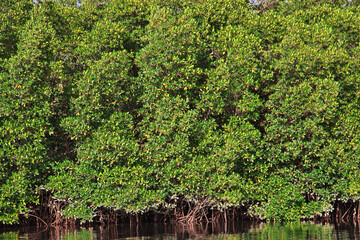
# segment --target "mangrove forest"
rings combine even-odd
[[[307,219],[333,219],[352,221],[360,218],[360,2],[353,0],[135,0],[0,0],[0,224],[22,224],[33,221],[48,225],[149,221],[204,222],[226,221],[236,218],[283,221]]]

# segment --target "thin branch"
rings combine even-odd
[[[276,1],[272,1],[272,2],[265,6],[261,9],[256,12],[256,14],[259,14],[265,11],[276,4],[278,2]]]
[[[38,216],[27,213],[26,214],[22,214],[26,216],[31,216],[36,218],[40,220],[41,222],[45,224],[46,228],[44,231],[46,231],[49,227],[47,223],[42,219],[39,217]]]

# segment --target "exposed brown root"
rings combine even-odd
[[[201,222],[206,221],[204,222],[209,222],[209,220],[207,216],[209,211],[210,204],[210,200],[207,198],[200,200],[195,204],[193,204],[188,201],[182,201],[178,206],[179,210],[177,212],[181,213],[179,214],[175,214],[175,220],[179,222],[186,223]],[[184,208],[184,204],[187,204],[187,208]]]
[[[39,197],[39,205],[32,205],[28,206],[31,211],[25,214],[21,214],[19,217],[19,225],[25,226],[29,225],[33,226],[37,226],[39,228],[46,228],[60,225],[65,226],[73,226],[77,225],[77,221],[75,219],[71,219],[66,217],[61,214],[61,211],[63,211],[67,205],[67,201],[53,198],[50,192],[45,190],[38,191]]]
[[[332,221],[339,223],[352,223],[359,222],[360,220],[360,200],[355,200],[357,201],[351,200],[349,200],[346,202],[336,200],[333,204],[334,209],[331,214]]]
[[[123,210],[115,210],[111,208],[100,207],[95,210],[95,217],[90,221],[83,224],[88,226],[97,224],[104,225],[124,223],[129,223],[135,226],[139,223],[150,222],[170,222],[182,224],[189,226],[193,224],[209,224],[214,226],[214,223],[223,224],[226,230],[228,223],[246,219],[256,221],[257,219],[247,214],[248,207],[229,207],[225,209],[220,209],[216,206],[222,206],[221,202],[215,201],[209,198],[200,198],[196,200],[191,200],[183,196],[174,196],[168,198],[165,204],[156,209],[140,214],[134,214],[128,213]],[[80,220],[65,217],[61,213],[68,204],[65,200],[54,199],[49,191],[43,190],[39,192],[40,201],[38,205],[34,206],[29,206],[31,212],[20,216],[20,225],[24,226],[29,225],[35,225],[40,229],[59,226],[66,227],[74,227],[80,225]],[[345,223],[354,223],[360,221],[360,200],[350,200],[346,202],[340,201],[334,201],[333,206],[334,210],[329,214],[324,214],[311,220],[324,222]]]

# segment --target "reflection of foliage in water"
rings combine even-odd
[[[20,234],[21,231],[4,233],[0,234],[0,240],[4,239],[8,240],[17,239],[57,239],[66,240],[99,239],[125,239],[129,240],[152,239],[220,239],[232,240],[234,239],[249,240],[254,239],[279,240],[284,239],[288,240],[295,239],[297,240],[320,239],[324,240],[337,239],[347,240],[352,239],[360,239],[359,231],[353,231],[351,225],[337,226],[329,224],[320,224],[293,222],[284,224],[276,223],[264,223],[257,225],[249,225],[245,228],[241,227],[237,227],[233,229],[229,226],[221,231],[220,234],[213,234],[209,233],[207,228],[196,229],[185,227],[182,228],[176,225],[152,225],[152,230],[143,226],[138,225],[138,231],[134,232],[132,228],[127,225],[116,225],[105,227],[82,229],[74,229],[70,230],[60,229],[54,229],[49,232],[44,234],[30,233]],[[235,225],[239,226],[239,222]]]
[[[18,233],[14,232],[6,232],[8,233],[4,233],[0,234],[0,239],[12,240],[19,239],[18,237]]]
[[[92,231],[87,229],[82,229],[79,231],[69,232],[62,238],[61,239],[67,240],[71,240],[88,239],[95,239],[94,235]]]
[[[295,239],[299,240],[306,239],[345,239],[351,239],[348,233],[349,232],[336,230],[334,226],[329,224],[321,225],[307,223],[291,222],[293,223],[281,224],[277,224],[267,223],[261,224],[252,229],[248,233],[225,235],[218,235],[210,239],[225,239],[229,240],[234,239],[241,239],[245,240],[256,239],[265,239],[269,240],[276,239],[276,240],[283,239]]]
[[[152,211],[173,212],[185,222],[207,218],[206,207],[225,213],[233,207],[241,208],[256,203],[249,211],[253,216],[266,219],[289,220],[306,219],[330,212],[332,201],[358,201],[360,194],[360,127],[359,53],[360,49],[360,6],[341,7],[347,0],[314,0],[284,1],[266,0],[264,5],[250,9],[248,0],[138,0],[86,1],[79,7],[75,0],[38,1],[35,5],[28,0],[6,0],[0,2],[0,221],[9,224],[17,223],[20,215],[28,212],[51,224],[61,224],[57,215],[92,221],[95,214],[101,223],[115,222],[117,218],[108,213],[112,210],[139,215]],[[43,216],[34,212],[39,202],[38,190],[44,188],[52,193],[67,208],[53,211],[55,216]],[[360,216],[353,208],[338,212],[339,219]],[[177,204],[184,198],[188,208]]]
[[[19,231],[2,233],[0,235],[0,240],[15,240],[19,239],[34,240],[53,239],[60,240],[73,240],[92,239],[96,239],[94,232],[90,229],[71,229],[73,230],[55,228],[49,231],[38,231],[34,232],[29,229],[24,231],[23,229]]]
[[[278,224],[266,224],[262,225],[258,228],[252,230],[244,239],[252,239],[255,235],[255,237],[259,237],[262,239],[314,239],[312,238],[319,239],[334,239],[332,238],[334,231],[334,227],[330,225],[318,225],[306,223],[300,223],[294,222],[296,223]]]

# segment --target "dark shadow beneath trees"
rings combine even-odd
[[[79,219],[68,218],[62,215],[62,212],[68,204],[66,199],[61,200],[55,199],[49,191],[41,190],[39,193],[39,205],[29,206],[31,212],[19,215],[19,223],[11,226],[15,227],[34,226],[40,229],[46,229],[59,226],[71,228],[75,228],[81,226],[109,226],[115,224],[128,224],[137,227],[146,223],[175,223],[179,226],[186,226],[186,229],[192,229],[191,232],[204,231],[198,228],[203,225],[208,232],[227,232],[229,227],[236,222],[253,223],[258,223],[262,221],[258,218],[251,215],[247,212],[252,203],[239,207],[229,207],[225,209],[214,208],[214,206],[208,198],[198,199],[197,203],[191,202],[184,196],[180,196],[176,198],[168,198],[166,202],[157,209],[142,213],[129,213],[122,210],[115,210],[111,208],[99,207],[95,209],[95,215],[92,220],[83,222]],[[333,211],[329,214],[324,214],[317,216],[312,219],[304,219],[323,223],[348,224],[353,224],[360,221],[360,200],[341,201],[337,200],[333,202]],[[9,226],[0,223],[0,227],[7,227]],[[164,207],[169,205],[174,206],[171,208]],[[216,229],[220,227],[225,229]]]

